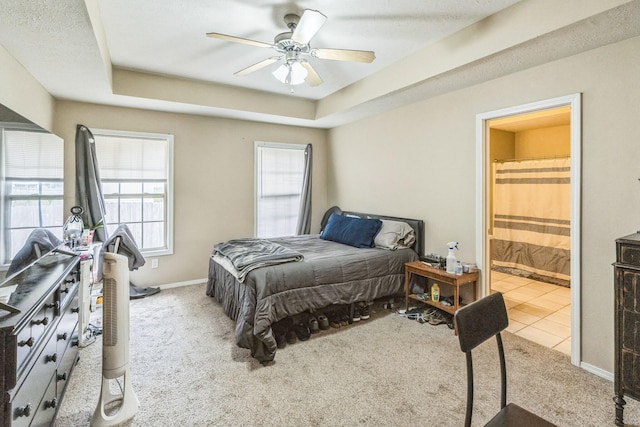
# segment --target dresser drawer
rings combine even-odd
[[[55,339],[49,339],[42,351],[37,357],[30,372],[12,400],[12,421],[14,426],[29,425],[42,400],[43,394],[56,371],[57,364],[56,343]]]
[[[68,275],[60,285],[58,291],[60,295],[59,297],[61,310],[68,305],[70,300],[75,294],[78,286],[79,280],[79,273],[76,269]]]
[[[640,246],[623,243],[618,243],[618,262],[625,264],[628,264],[636,266],[640,266]]]
[[[53,375],[50,379],[49,384],[38,407],[32,422],[31,427],[40,427],[49,426],[52,422],[56,413],[59,404],[59,400],[56,395],[56,380]]]
[[[60,400],[68,382],[72,371],[78,358],[77,335],[74,330],[72,341],[66,349],[57,370],[56,381],[57,381],[56,388],[56,395],[59,401]]]
[[[29,360],[33,357],[33,353],[39,349],[42,340],[54,325],[57,319],[56,312],[58,308],[55,297],[55,294],[51,294],[45,301],[38,311],[22,328],[16,335],[17,341],[17,347],[16,354],[17,378],[21,377],[25,369],[29,364]]]
[[[622,294],[620,302],[620,308],[625,311],[640,313],[640,272],[637,271],[620,268],[619,273],[621,276]]]
[[[56,332],[56,336],[58,353],[62,354],[68,346],[72,339],[73,335],[78,323],[78,297],[76,292],[72,301],[64,310]]]

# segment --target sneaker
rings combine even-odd
[[[428,319],[428,322],[432,325],[438,325],[444,323],[448,322],[447,321],[442,313],[438,311],[436,311],[430,315]]]
[[[300,341],[305,341],[309,339],[311,334],[311,333],[307,325],[303,322],[299,322],[295,327],[295,333],[297,337]]]
[[[349,324],[349,318],[348,314],[344,313],[340,315],[340,322],[341,326],[348,326]]]
[[[337,313],[333,312],[329,313],[329,318],[330,326],[333,328],[340,328],[341,326],[340,317]]]
[[[277,348],[281,349],[286,347],[287,342],[286,333],[285,331],[280,331],[275,334],[276,344],[277,342]]]
[[[356,322],[361,320],[360,313],[358,309],[355,309],[353,315],[353,321]]]
[[[294,329],[288,329],[286,333],[286,342],[289,344],[293,344],[297,342],[297,337],[295,332]]]
[[[359,311],[360,317],[360,319],[365,320],[369,319],[370,317],[369,308],[368,306],[364,306],[366,307],[362,307]]]
[[[320,330],[318,318],[317,318],[314,316],[309,319],[309,329],[312,334],[319,332]]]
[[[329,320],[327,316],[323,314],[319,314],[317,318],[318,320],[320,330],[326,330],[330,328],[330,325]]]

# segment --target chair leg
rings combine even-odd
[[[473,392],[474,388],[473,379],[473,371],[471,351],[466,352],[467,372],[467,402],[465,420],[465,427],[470,427],[471,423],[473,407]]]
[[[506,367],[504,351],[503,345],[500,332],[496,336],[499,353],[500,366],[501,374],[501,409],[506,406],[507,385],[506,372]]]

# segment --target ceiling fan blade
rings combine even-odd
[[[245,68],[233,74],[240,76],[243,76],[254,72],[267,66],[272,64],[282,58],[281,56],[279,57],[271,57]]]
[[[318,11],[309,9],[305,10],[293,32],[291,39],[295,42],[302,44],[308,44],[309,42],[326,21],[327,17]]]
[[[318,58],[325,59],[347,61],[352,61],[370,63],[375,59],[375,53],[371,51],[350,50],[334,49],[326,49],[321,48],[317,49],[312,49],[311,55]]]
[[[323,81],[309,62],[305,61],[300,61],[301,65],[306,69],[308,73],[305,79],[305,81],[310,85],[308,86],[314,87],[319,85],[323,83]]]
[[[251,45],[259,47],[273,47],[273,45],[271,44],[253,40],[232,36],[214,32],[206,33],[208,37],[216,38],[227,41]]]

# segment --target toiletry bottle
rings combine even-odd
[[[463,268],[461,262],[462,261],[457,260],[456,262],[456,266],[455,273],[456,275],[461,276],[463,273]]]
[[[448,242],[448,247],[449,251],[447,256],[446,259],[446,269],[447,273],[451,274],[455,274],[456,265],[456,261],[457,261],[453,251],[457,248],[458,242]]]
[[[440,289],[438,284],[436,283],[434,283],[431,288],[431,300],[437,302],[439,301],[440,295]]]

